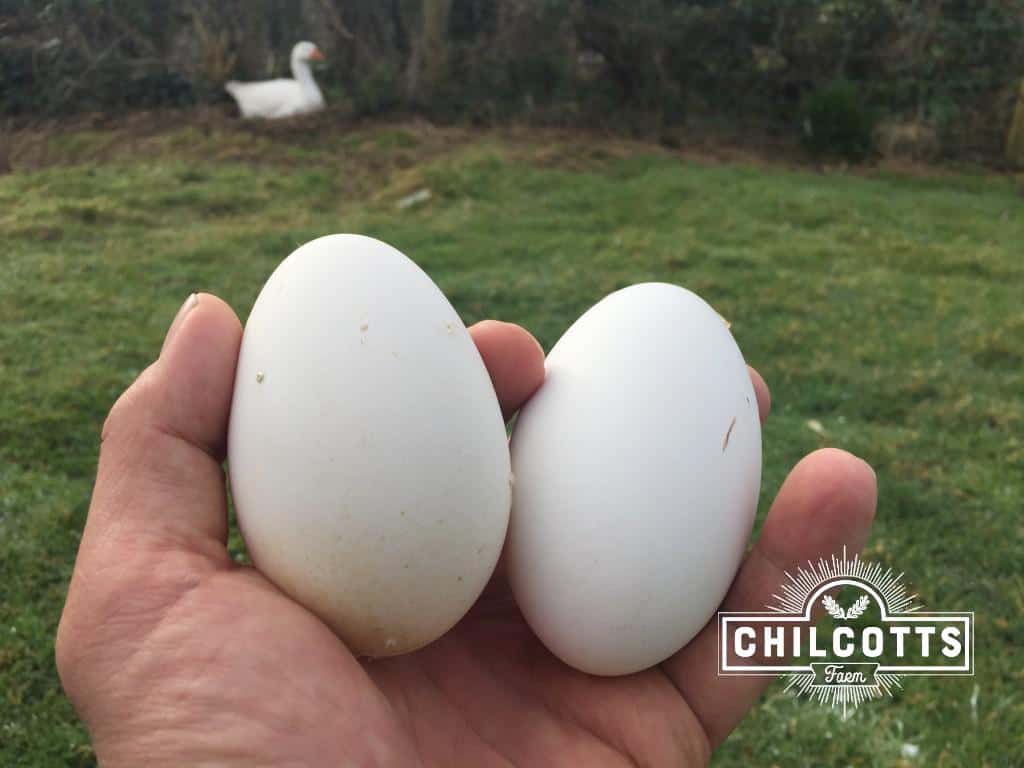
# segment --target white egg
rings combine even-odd
[[[399,251],[374,239],[353,235],[336,235],[313,240],[292,253],[274,272],[259,295],[246,324],[237,371],[229,434],[229,468],[232,494],[242,534],[256,567],[282,590],[326,621],[357,655],[384,656],[411,651],[440,637],[468,611],[490,578],[506,535],[510,501],[510,459],[501,411],[483,361],[457,313],[427,275]]]
[[[761,440],[756,398],[743,357],[722,318],[697,295],[673,285],[652,283],[632,286],[609,295],[583,315],[556,344],[546,360],[546,382],[519,414],[511,446],[515,484],[507,550],[509,576],[515,597],[528,623],[551,652],[573,667],[596,675],[628,674],[660,663],[689,642],[714,614],[735,575],[751,531],[760,486]]]

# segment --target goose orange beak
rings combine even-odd
[[[313,61],[324,61],[325,58],[319,48],[314,48],[309,58]]]

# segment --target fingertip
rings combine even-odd
[[[209,293],[194,293],[189,297],[172,324],[160,356],[182,343],[183,338],[190,339],[190,347],[196,342],[211,343],[227,347],[228,351],[233,347],[240,345],[242,330],[242,325],[236,313],[226,302],[217,296]]]
[[[190,312],[195,308],[198,302],[198,297],[196,293],[191,293],[180,307],[166,333],[163,344],[161,348],[161,355],[176,335],[181,325]]]
[[[138,430],[147,421],[168,422],[172,432],[182,431],[177,423],[194,405],[205,421],[223,409],[225,388],[229,402],[242,332],[241,322],[229,305],[218,297],[207,293],[192,293],[183,303],[170,324],[157,359],[143,371],[115,402],[105,421],[102,432],[104,437],[116,429]],[[204,445],[215,439],[207,430],[200,429]],[[171,407],[177,401],[182,407]]]
[[[233,309],[219,297],[208,293],[196,294],[195,304],[174,330],[173,337],[168,339],[157,363],[159,386],[166,401],[161,411],[170,429],[181,434],[194,444],[203,447],[216,456],[223,455],[236,366],[242,335],[242,324]]]
[[[767,420],[771,407],[771,398],[770,391],[765,381],[758,371],[751,366],[748,366],[748,370],[755,393],[758,406],[760,420],[762,424]]]
[[[875,516],[877,500],[877,486],[875,472],[868,463],[851,453],[837,448],[823,448],[808,455],[797,464],[786,479],[766,520],[762,533],[761,544],[777,562],[791,562],[796,552],[800,560],[805,553],[819,556],[838,552],[844,545],[852,552],[859,551],[866,541]]]
[[[472,326],[469,331],[477,347],[490,376],[505,419],[510,418],[512,414],[522,406],[544,381],[544,350],[534,336],[519,325],[495,320],[484,320]]]
[[[822,495],[830,495],[850,500],[854,506],[873,509],[876,499],[876,475],[872,467],[865,461],[851,452],[836,447],[827,447],[811,452],[798,463],[791,474],[797,476]]]
[[[225,452],[227,424],[242,329],[238,317],[226,302],[211,294],[190,294],[172,321],[157,360],[145,369],[115,402],[103,426],[103,441],[115,433],[130,435],[153,426],[179,436],[219,460]]]

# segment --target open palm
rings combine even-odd
[[[171,327],[159,358],[119,400],[107,421],[91,507],[57,640],[58,667],[65,687],[91,734],[103,765],[446,765],[701,765],[755,702],[765,678],[718,678],[714,624],[668,662],[635,675],[603,679],[571,670],[548,653],[525,624],[506,586],[501,566],[471,613],[443,638],[413,654],[377,661],[356,660],[320,620],[281,593],[254,569],[233,563],[226,550],[227,508],[222,461],[241,327],[232,310],[214,296],[202,295],[187,302]],[[875,477],[864,462],[840,451],[824,450],[805,458],[789,475],[726,600],[726,609],[759,609],[779,585],[783,569],[842,548],[859,549],[868,534],[875,507]],[[516,411],[544,378],[542,352],[531,336],[516,326],[485,321],[471,329],[507,417]],[[768,413],[768,393],[760,377],[752,373],[763,419]]]

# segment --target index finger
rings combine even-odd
[[[515,324],[491,320],[484,320],[472,326],[469,330],[491,378],[504,417],[507,421],[542,384],[544,379],[544,352],[538,341],[525,329]]]

